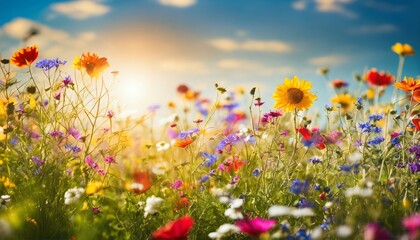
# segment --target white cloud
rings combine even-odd
[[[50,27],[25,18],[16,18],[0,27],[0,32],[1,32],[10,38],[20,40],[24,38],[32,29],[37,29],[38,34],[30,38],[27,43],[28,45],[35,44],[40,48],[40,53],[44,57],[54,57],[67,58],[71,57],[72,58],[76,55],[80,54],[80,48],[84,48],[96,38],[96,34],[93,32],[85,32],[78,34],[73,34],[71,35],[65,31],[59,29],[55,29]],[[16,51],[20,46],[11,46],[10,52]]]
[[[158,0],[158,2],[162,5],[181,8],[186,8],[191,6],[195,4],[196,4],[196,0]]]
[[[312,65],[319,66],[332,66],[341,65],[347,62],[348,62],[348,58],[342,55],[329,55],[325,56],[322,56],[309,59],[309,63]]]
[[[89,0],[76,0],[76,1],[57,3],[51,5],[50,7],[53,11],[57,13],[62,14],[70,18],[78,20],[84,20],[89,18],[103,15],[109,12],[111,10],[108,6],[95,1]]]
[[[292,8],[296,10],[303,10],[307,8],[307,1],[305,0],[296,0],[298,1],[294,1],[292,4]]]
[[[240,72],[248,74],[256,74],[264,76],[268,76],[283,75],[291,74],[294,70],[294,69],[288,66],[272,67],[268,67],[256,62],[242,59],[223,59],[219,61],[218,60],[217,66],[222,69],[233,70],[240,70]]]
[[[353,18],[358,16],[356,14],[346,9],[345,10],[345,5],[347,5],[353,2],[355,0],[315,0],[316,6],[317,11],[322,12],[332,12],[339,13],[345,16]]]
[[[219,39],[214,39],[209,42],[212,46],[218,49],[225,51],[245,51],[268,52],[273,52],[280,53],[291,52],[293,48],[289,44],[279,41],[272,40],[268,41],[250,40],[245,41],[241,42],[237,41],[227,38],[217,38]]]
[[[355,28],[350,29],[350,33],[359,34],[379,34],[392,33],[398,31],[398,29],[395,25],[391,24],[380,24],[376,25],[366,25]]]
[[[198,74],[204,74],[209,73],[209,71],[205,65],[205,64],[199,61],[192,60],[172,59],[174,60],[169,60],[163,61],[161,65],[162,69],[177,73]]]

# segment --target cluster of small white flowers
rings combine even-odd
[[[232,224],[223,224],[214,232],[209,233],[208,236],[212,239],[221,239],[224,237],[234,233],[238,233],[240,230],[238,227]]]
[[[156,148],[158,152],[167,150],[168,148],[169,150],[170,144],[167,143],[163,141],[161,141],[156,144]]]
[[[85,189],[84,188],[80,188],[74,187],[74,188],[67,190],[64,195],[65,200],[64,201],[65,205],[69,205],[77,202],[82,195],[85,191]]]
[[[301,217],[314,216],[315,214],[311,208],[295,208],[284,206],[272,206],[268,209],[268,213],[270,217],[287,216],[292,216],[297,218]]]
[[[228,195],[229,193],[225,190],[221,188],[212,188],[211,191],[213,195],[219,197],[219,202],[224,203],[222,204],[228,203],[230,199],[229,199]]]
[[[163,199],[152,195],[146,199],[146,205],[144,209],[145,213],[144,216],[146,217],[150,214],[154,214],[157,212],[157,208],[163,203]]]
[[[242,199],[233,199],[230,204],[230,208],[226,209],[224,213],[225,216],[235,220],[238,219],[243,219],[243,215],[241,211],[242,206],[244,202],[244,200]]]

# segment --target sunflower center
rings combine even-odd
[[[304,96],[304,93],[299,89],[295,88],[292,88],[288,89],[286,94],[286,98],[289,102],[293,104],[297,104],[301,102]]]

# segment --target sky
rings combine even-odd
[[[128,112],[140,113],[152,104],[165,104],[176,97],[176,87],[183,83],[202,92],[203,96],[214,98],[216,92],[213,86],[217,83],[232,90],[242,86],[247,92],[253,87],[257,87],[267,109],[272,108],[274,102],[271,97],[277,85],[282,83],[285,77],[297,76],[313,83],[313,90],[318,96],[315,107],[321,109],[327,104],[331,104],[330,99],[332,93],[325,80],[316,70],[327,66],[330,70],[329,79],[339,78],[349,82],[351,89],[356,87],[353,76],[373,67],[396,74],[399,57],[389,49],[397,42],[407,43],[420,50],[420,28],[418,24],[418,12],[420,1],[414,0],[213,0],[84,0],[62,1],[41,0],[29,1],[12,1],[0,15],[0,56],[7,59],[15,51],[27,45],[37,44],[40,50],[40,59],[57,57],[72,62],[74,57],[88,51],[107,57],[111,66],[108,73],[117,69],[120,73],[114,85],[116,101]],[[418,54],[405,60],[404,76],[420,76],[420,59]],[[26,43],[21,40],[32,28],[39,29],[39,34],[31,38]]]

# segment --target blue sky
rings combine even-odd
[[[373,67],[396,74],[398,58],[389,48],[396,42],[410,43],[415,49],[420,49],[420,27],[416,24],[420,7],[420,1],[412,0],[293,0],[289,1],[271,0],[94,0],[59,1],[38,0],[35,4],[30,1],[16,1],[0,14],[0,52],[2,57],[6,57],[25,44],[20,40],[32,26],[40,30],[40,34],[30,39],[27,44],[38,44],[42,58],[59,57],[71,62],[74,57],[86,51],[91,51],[107,57],[111,65],[110,70],[119,70],[121,74],[116,86],[119,102],[129,108],[138,108],[140,102],[146,106],[157,103],[165,103],[175,97],[175,87],[182,82],[203,90],[203,95],[211,97],[215,95],[212,86],[217,82],[232,89],[242,86],[249,90],[254,86],[259,87],[267,109],[272,107],[271,95],[277,84],[281,84],[284,78],[296,75],[312,82],[319,99],[315,105],[320,108],[330,103],[329,92],[323,79],[315,70],[326,65],[331,70],[330,79],[341,78],[352,83],[353,74]],[[420,57],[416,55],[407,59],[404,74],[408,76],[420,76]]]

